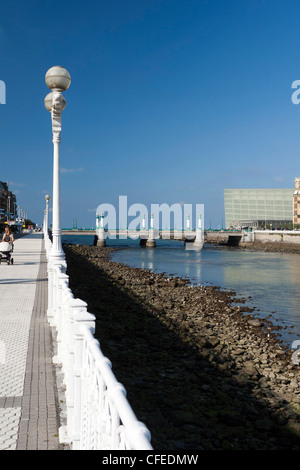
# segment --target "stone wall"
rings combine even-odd
[[[205,231],[205,243],[210,244],[222,245],[247,247],[257,249],[269,249],[272,251],[279,251],[300,252],[300,231],[270,231],[265,230],[261,231],[248,232],[246,230],[242,235],[237,233],[223,231],[215,232]]]
[[[295,244],[299,244],[300,246],[300,231],[255,231],[254,236],[254,241],[256,242],[267,243],[280,243]]]

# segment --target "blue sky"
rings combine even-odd
[[[0,145],[1,165],[0,180],[8,181],[11,190],[16,192],[18,203],[36,223],[42,223],[46,192],[52,195],[52,140],[50,115],[44,107],[43,101],[48,91],[44,79],[46,71],[55,64],[68,68],[72,78],[71,86],[65,93],[67,105],[64,111],[61,150],[61,189],[62,227],[71,227],[75,217],[80,227],[95,226],[95,209],[102,203],[118,204],[119,195],[128,195],[128,204],[141,203],[146,205],[183,202],[191,204],[205,204],[205,223],[217,227],[224,219],[223,188],[293,188],[295,176],[300,176],[299,162],[300,148],[300,107],[291,103],[292,82],[300,79],[300,4],[295,0],[244,1],[240,0],[122,0],[74,2],[61,0],[26,1],[16,0],[1,5],[0,30],[0,79],[6,83],[6,105],[0,105]]]

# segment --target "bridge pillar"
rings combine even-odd
[[[156,241],[153,239],[150,239],[146,240],[146,247],[156,247]]]
[[[105,247],[106,245],[106,240],[99,239],[99,238],[98,236],[97,245],[99,247]]]
[[[153,214],[151,214],[150,225],[149,234],[148,238],[146,242],[146,247],[156,247],[156,244],[154,232],[154,227]]]
[[[97,236],[98,234],[97,246],[101,247],[105,247],[106,245],[105,235],[104,228],[104,217],[103,213],[101,213],[100,220],[100,226],[97,232],[98,232]]]
[[[198,225],[196,231],[196,237],[194,242],[193,245],[195,249],[202,249],[204,242],[204,238],[203,234],[202,225],[201,215],[199,215],[198,221]]]

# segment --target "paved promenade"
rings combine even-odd
[[[55,450],[60,448],[58,441],[58,408],[55,376],[51,358],[51,330],[46,318],[47,302],[47,267],[42,234],[29,234],[15,241],[13,254],[14,264],[10,266],[3,262],[0,266],[0,444],[0,450]]]

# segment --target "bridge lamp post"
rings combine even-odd
[[[50,254],[50,262],[54,263],[57,262],[65,266],[65,255],[62,248],[61,239],[61,227],[60,204],[60,149],[62,121],[62,117],[61,116],[66,104],[65,97],[61,94],[69,88],[71,81],[70,73],[65,68],[58,66],[54,66],[47,71],[45,78],[46,84],[51,91],[45,98],[44,103],[47,110],[51,113],[53,140],[53,202],[52,225],[52,248]]]

